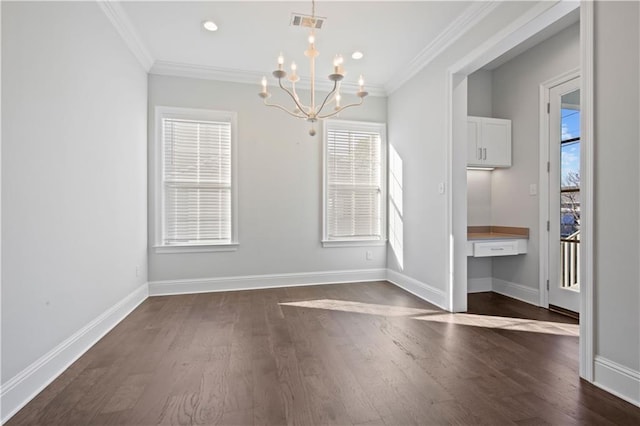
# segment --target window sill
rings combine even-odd
[[[237,243],[229,243],[231,244],[208,245],[176,245],[152,246],[156,254],[164,254],[187,253],[217,252],[228,252],[237,251],[239,244]]]
[[[321,245],[325,248],[338,247],[373,247],[380,246],[378,247],[386,246],[386,240],[323,240]]]

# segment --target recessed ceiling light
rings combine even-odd
[[[352,59],[357,60],[362,59],[364,55],[361,51],[354,51],[352,54]]]
[[[218,30],[218,26],[212,21],[208,20],[202,23],[203,27],[207,30],[213,32]]]

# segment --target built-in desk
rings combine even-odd
[[[527,253],[527,246],[529,235],[529,228],[492,226],[469,226],[467,240],[467,256],[480,257],[505,256],[523,254]]]

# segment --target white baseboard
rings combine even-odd
[[[215,292],[259,289],[327,284],[375,281],[386,280],[386,268],[376,269],[295,273],[224,277],[201,279],[193,279],[158,281],[149,282],[149,295],[153,296]]]
[[[493,290],[492,277],[484,277],[482,278],[469,278],[467,281],[467,293],[489,292]]]
[[[148,297],[148,287],[145,283],[57,346],[2,385],[0,393],[1,423],[3,424],[47,386],[74,362]]]
[[[519,284],[495,278],[492,278],[492,291],[525,302],[538,306],[539,306],[539,290]]]
[[[418,297],[443,309],[447,310],[446,305],[446,293],[442,290],[436,288],[403,274],[387,268],[387,275],[386,279],[393,284]]]
[[[596,356],[594,362],[594,384],[606,391],[630,403],[640,407],[640,372],[619,364],[606,358],[600,356]]]

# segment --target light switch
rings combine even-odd
[[[529,189],[529,195],[533,196],[537,195],[537,185],[535,184],[530,184]]]
[[[444,182],[440,182],[438,186],[438,190],[439,194],[444,194],[445,192],[445,186]]]

